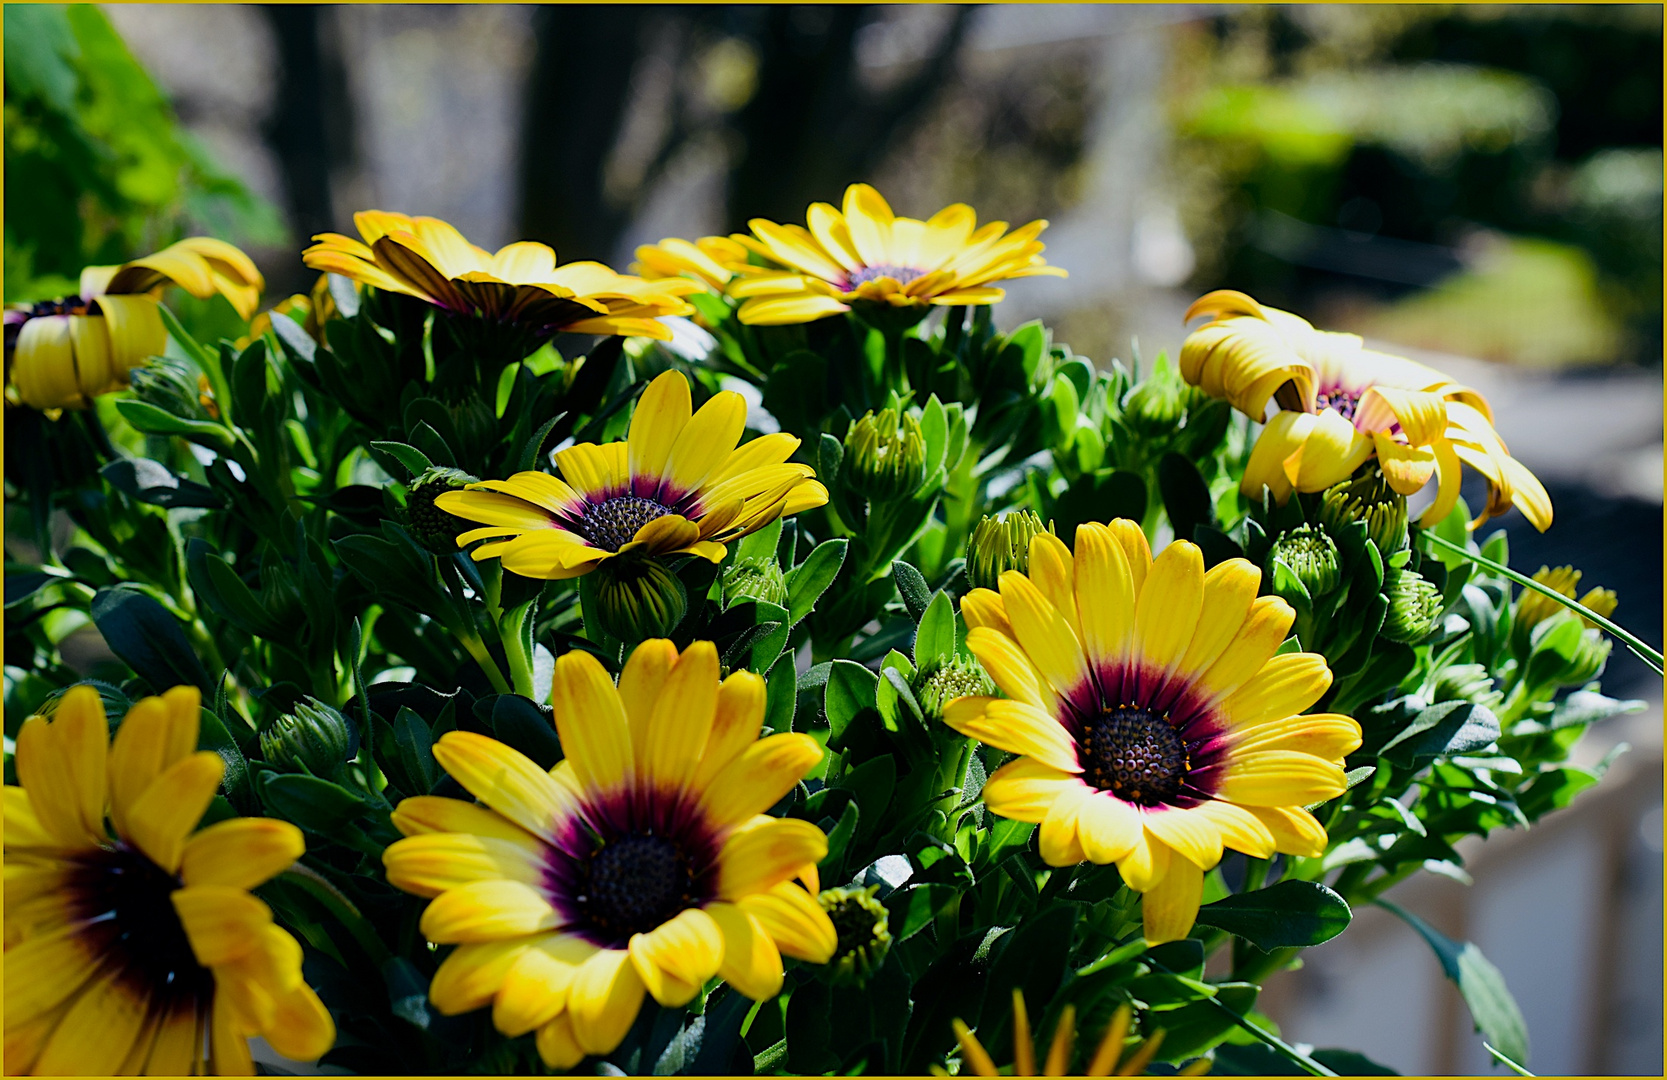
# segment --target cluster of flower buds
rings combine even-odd
[[[970,534],[966,558],[966,575],[972,588],[996,589],[1002,573],[1011,570],[1027,573],[1031,541],[1037,534],[1055,532],[1051,522],[1046,524],[1033,512],[1026,510],[1008,513],[995,518],[984,516]]]
[[[888,408],[875,412],[871,411],[851,424],[844,441],[843,473],[851,490],[873,502],[890,502],[916,494],[925,477],[925,440],[918,420],[907,413]]]
[[[723,605],[726,608],[751,600],[780,605],[786,598],[785,576],[778,562],[773,557],[750,557],[740,559],[724,570],[721,584]]]
[[[598,621],[602,629],[611,636],[633,643],[652,638],[669,637],[684,618],[688,605],[687,592],[678,577],[657,558],[617,558],[604,561],[593,574]]]
[[[891,945],[888,910],[877,898],[878,886],[826,889],[819,894],[818,901],[832,922],[837,934],[837,943],[834,957],[823,969],[824,977],[834,985],[863,985],[883,963]]]
[[[304,770],[316,776],[329,777],[338,771],[349,755],[353,743],[351,725],[339,711],[310,697],[297,704],[292,711],[282,715],[259,735],[262,756],[269,764],[282,768]]]

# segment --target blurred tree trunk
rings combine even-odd
[[[899,137],[924,115],[954,67],[975,8],[959,5],[946,31],[911,76],[884,92],[871,92],[858,80],[857,33],[876,13],[871,6],[832,7],[768,6],[756,43],[760,56],[758,91],[735,119],[744,143],[729,180],[729,225],[741,229],[749,217],[762,216],[778,221],[799,220],[811,201],[837,201],[847,184],[867,179]]]
[[[868,177],[897,139],[928,111],[956,63],[975,8],[958,6],[939,40],[911,74],[883,92],[866,88],[858,71],[858,31],[875,17],[876,7],[783,5],[674,8],[601,5],[553,5],[540,8],[535,19],[536,52],[529,80],[522,141],[520,222],[522,235],[553,244],[563,259],[608,258],[640,201],[687,141],[726,126],[737,139],[726,183],[727,226],[738,229],[752,216],[797,221],[811,200],[838,200],[846,184]],[[678,19],[683,40],[664,137],[634,198],[605,190],[605,168],[631,109],[633,73],[645,55],[650,30]],[[748,102],[726,120],[697,121],[688,99],[701,45],[716,35],[746,40],[758,55],[757,86]]]
[[[520,166],[520,234],[553,245],[562,261],[608,258],[615,239],[628,220],[626,209],[610,204],[603,189],[604,167],[627,112],[632,74],[642,47],[643,23],[669,14],[662,8],[558,3],[539,7],[534,19],[536,48],[525,103]]]
[[[315,233],[345,229],[348,223],[337,219],[332,193],[332,173],[352,160],[353,137],[351,103],[340,55],[320,32],[321,8],[315,4],[265,5],[263,11],[273,30],[278,56],[279,84],[274,111],[263,133],[280,167],[289,224],[298,243],[306,244]],[[292,291],[305,291],[314,274],[295,263],[295,281],[271,282],[270,295],[279,296]]]

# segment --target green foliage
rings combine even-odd
[[[76,293],[80,268],[92,264],[115,264],[160,248],[191,231],[210,232],[241,243],[277,243],[285,237],[276,212],[213,164],[204,149],[179,127],[169,103],[96,6],[31,5],[9,12],[5,25],[5,164],[7,176],[4,297],[7,302]]]

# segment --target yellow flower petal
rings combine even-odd
[[[1084,785],[1061,788],[1040,824],[1038,835],[1039,851],[1045,863],[1051,866],[1067,866],[1083,861],[1086,854],[1078,838],[1078,815],[1082,804],[1091,797],[1091,789]]]
[[[652,491],[667,475],[672,448],[690,421],[692,408],[689,384],[685,376],[674,370],[665,372],[652,381],[639,400],[632,418],[627,444],[630,475],[634,483],[645,483]]]
[[[815,897],[794,883],[782,882],[768,890],[741,897],[736,904],[755,919],[783,955],[817,964],[828,963],[837,948],[837,934],[830,919]]]
[[[467,833],[519,843],[532,842],[531,834],[485,806],[439,796],[417,796],[403,799],[390,816],[393,824],[405,837],[438,833]]]
[[[666,1007],[680,1007],[688,1002],[704,983],[718,973],[724,956],[724,936],[718,925],[709,914],[697,908],[688,908],[649,932],[631,936],[628,950],[632,961],[648,993]]]
[[[416,895],[430,897],[471,882],[487,880],[507,880],[535,886],[543,882],[546,872],[543,845],[535,841],[522,845],[508,840],[464,834],[431,834],[403,839],[389,846],[383,854],[387,880],[392,885]],[[529,1024],[526,1031],[538,1024]]]
[[[29,938],[6,948],[4,956],[7,974],[4,980],[4,1010],[8,1030],[45,1015],[75,994],[97,970],[103,957],[89,945],[81,925],[67,925],[54,931]],[[8,910],[13,906],[8,896]]]
[[[200,691],[195,687],[174,687],[160,697],[145,698],[134,704],[123,718],[111,743],[109,759],[109,789],[112,818],[119,833],[126,834],[128,810],[162,773],[192,752],[197,745],[200,717]]]
[[[493,1023],[502,1034],[515,1037],[548,1023],[565,1010],[571,985],[580,967],[599,951],[598,947],[573,934],[543,935],[521,951],[506,973],[493,1002]]]
[[[101,700],[91,686],[72,687],[61,699],[51,721],[37,717],[28,719],[19,733],[15,761],[19,783],[28,791],[40,823],[63,843],[77,845],[103,842],[106,792],[108,730]]]
[[[1295,750],[1338,762],[1360,747],[1362,741],[1360,724],[1351,717],[1339,714],[1309,714],[1270,719],[1254,725],[1235,727],[1230,734],[1235,753],[1264,749]]]
[[[1274,835],[1253,808],[1242,807],[1232,803],[1212,799],[1204,802],[1190,811],[1209,820],[1219,833],[1224,846],[1258,858],[1270,858],[1277,849]]]
[[[588,1054],[606,1054],[617,1047],[635,1020],[646,989],[625,950],[603,949],[581,966],[568,992],[568,1010],[575,1039]]]
[[[225,761],[212,751],[201,751],[190,755],[166,769],[128,810],[128,837],[156,864],[170,874],[178,871],[187,839],[212,801],[224,773]]]
[[[570,1014],[563,1013],[538,1029],[535,1041],[539,1055],[546,1066],[553,1069],[570,1070],[586,1056],[583,1047],[579,1045]]]
[[[717,702],[719,679],[719,661],[714,643],[697,640],[683,652],[671,670],[651,715],[642,761],[644,774],[652,784],[673,790],[681,789],[694,773],[711,729]]]
[[[1188,859],[1172,860],[1168,873],[1142,896],[1143,936],[1148,943],[1154,945],[1185,938],[1195,922],[1202,895],[1202,871]]]
[[[1095,524],[1079,525],[1076,535],[1075,578],[1074,584],[1076,607],[1081,619],[1082,641],[1089,662],[1106,674],[1127,661],[1134,636],[1135,620],[1135,584],[1123,546],[1107,526]]]
[[[1219,711],[1234,728],[1254,726],[1265,721],[1283,718],[1304,711],[1321,697],[1331,684],[1332,675],[1323,657],[1312,653],[1288,653],[1271,658],[1259,672],[1221,702]]]
[[[206,967],[229,963],[245,956],[258,945],[265,928],[272,924],[272,912],[266,904],[242,889],[217,885],[183,887],[171,893],[170,900],[186,932],[198,962]]]
[[[1170,871],[1172,862],[1187,862],[1187,860],[1172,860],[1170,848],[1148,830],[1143,829],[1140,837],[1127,855],[1118,861],[1119,874],[1130,888],[1145,893],[1155,887]]]
[[[1298,807],[1335,798],[1346,790],[1346,781],[1341,766],[1309,754],[1286,750],[1260,750],[1236,755],[1218,770],[1215,786],[1219,798],[1250,806],[1271,807]]]
[[[47,1075],[95,1076],[114,1074],[127,1059],[141,1033],[147,1013],[148,1002],[145,995],[135,992],[130,983],[115,978],[96,980],[73,1002],[35,1062],[35,1072]]]
[[[961,733],[993,747],[1029,757],[1051,768],[1074,774],[1081,772],[1076,746],[1068,731],[1052,716],[1022,702],[981,697],[964,697],[952,701],[944,710],[944,722]]]
[[[481,880],[462,885],[443,893],[429,904],[420,921],[421,932],[431,941],[439,944],[477,942],[534,933],[562,926],[562,919],[541,890],[522,882],[499,880]]]
[[[624,708],[636,760],[641,763],[646,752],[650,719],[672,667],[677,662],[678,654],[675,644],[668,639],[652,639],[641,642],[632,652],[621,671],[617,690]]]
[[[218,885],[246,889],[262,884],[291,865],[304,853],[305,843],[300,830],[288,822],[264,818],[238,818],[216,823],[192,835],[184,845],[180,870],[182,880],[187,886]]]
[[[760,738],[766,706],[766,683],[762,677],[750,671],[733,672],[720,686],[712,728],[691,784],[697,789],[704,790],[710,787],[715,776]]]
[[[722,960],[718,974],[738,992],[754,1000],[764,1000],[772,997],[780,991],[785,976],[781,953],[758,919],[739,906],[724,902],[710,904],[705,910],[722,933]]]
[[[491,1002],[519,957],[536,943],[556,935],[536,934],[514,938],[459,944],[441,963],[430,983],[429,999],[443,1015],[456,1015],[483,1007]]]
[[[1029,757],[1021,757],[1003,765],[988,777],[981,795],[989,811],[1002,817],[1023,822],[1040,823],[1065,789],[1083,787],[1083,781],[1076,775],[1049,766]]]
[[[699,805],[704,818],[713,828],[721,829],[747,821],[771,807],[822,759],[822,747],[811,736],[801,733],[780,733],[753,742],[713,777],[703,793]],[[819,857],[807,861],[818,862]]]
[[[1274,838],[1277,852],[1315,858],[1324,855],[1328,840],[1325,829],[1311,813],[1301,807],[1289,806],[1251,806],[1247,808],[1261,821]]]
[[[1089,686],[1088,669],[1081,645],[1064,617],[1024,575],[1016,571],[1006,571],[1000,578],[1000,590],[1007,614],[1027,658],[1042,674],[1053,691],[1062,698],[1087,693]]]
[[[1203,598],[1196,631],[1176,669],[1179,674],[1192,679],[1210,668],[1231,646],[1244,626],[1260,584],[1261,571],[1246,559],[1233,558],[1219,563],[1205,574]]]
[[[745,429],[747,410],[745,399],[733,391],[720,391],[705,403],[692,417],[679,435],[670,452],[667,480],[669,489],[684,493],[696,491],[722,466],[735,449]]]
[[[1222,854],[1222,841],[1220,833],[1210,818],[1191,809],[1161,806],[1146,809],[1141,816],[1146,828],[1160,839],[1167,846],[1201,869],[1210,869],[1220,861]]]
[[[1198,628],[1203,601],[1205,575],[1201,550],[1188,541],[1176,540],[1155,559],[1136,605],[1134,647],[1139,666],[1136,672],[1138,685],[1160,686],[1180,663]]]
[[[1142,815],[1134,806],[1109,793],[1096,791],[1080,802],[1077,809],[1077,837],[1087,858],[1097,864],[1109,864],[1126,856],[1140,839]]]
[[[811,823],[795,819],[755,818],[754,822],[733,831],[719,852],[717,893],[720,898],[733,900],[766,890],[797,875],[802,866],[818,864],[827,853],[827,839],[820,829]]]
[[[443,735],[433,748],[436,761],[466,789],[493,810],[537,836],[549,836],[569,812],[570,798],[567,792],[533,762],[517,751],[488,737],[471,732],[453,731]],[[570,757],[574,751],[564,738]]]
[[[1243,624],[1232,641],[1196,682],[1197,690],[1207,702],[1215,702],[1237,690],[1264,668],[1288,635],[1295,618],[1295,612],[1281,597],[1260,597],[1253,602]]]

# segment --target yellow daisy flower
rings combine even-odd
[[[446,733],[433,749],[438,762],[481,802],[426,796],[403,800],[392,819],[406,837],[384,853],[388,880],[408,892],[433,897],[419,924],[430,942],[457,945],[441,964],[430,985],[430,1000],[448,1016],[491,1005],[496,1029],[512,1037],[536,1030],[537,1051],[551,1068],[570,1068],[587,1054],[606,1054],[620,1045],[647,994],[668,1008],[687,1004],[714,975],[755,1001],[774,996],[783,984],[783,955],[825,964],[836,947],[837,933],[816,899],[815,865],[827,854],[826,836],[811,823],[764,814],[821,758],[818,743],[803,733],[759,736],[765,708],[765,681],[743,670],[721,681],[715,645],[697,641],[680,655],[670,641],[654,638],[634,650],[616,686],[598,661],[582,651],[557,659],[552,696],[556,727],[567,757],[547,773],[511,748],[479,734]]]
[[[869,184],[853,184],[845,192],[842,211],[822,202],[809,206],[806,227],[755,219],[748,222],[753,235],[736,235],[733,239],[769,262],[769,267],[738,263],[727,267],[741,276],[728,285],[730,294],[744,300],[737,314],[742,323],[762,325],[800,324],[851,310],[854,304],[864,302],[894,308],[913,308],[923,317],[932,305],[978,305],[998,303],[1005,294],[994,282],[1036,275],[1066,276],[1064,269],[1047,265],[1041,254],[1045,246],[1036,239],[1048,222],[1036,220],[1008,234],[1006,222],[991,222],[977,229],[975,211],[963,204],[951,205],[925,221],[895,216],[883,197]]]
[[[1278,596],[1257,597],[1261,571],[1244,559],[1229,559],[1206,572],[1199,548],[1176,540],[1154,560],[1138,524],[1122,519],[1077,528],[1075,555],[1051,533],[1032,538],[1028,573],[1008,570],[999,578],[999,592],[976,588],[962,600],[968,646],[1006,697],[960,697],[946,707],[943,720],[961,733],[1022,757],[996,770],[982,791],[989,810],[1010,819],[1039,823],[1040,853],[1050,866],[1116,863],[1124,883],[1143,894],[1144,936],[1153,943],[1179,939],[1189,932],[1199,907],[1203,873],[1219,862],[1224,845],[1263,859],[1277,852],[1316,857],[1326,848],[1326,831],[1302,806],[1336,797],[1346,789],[1341,759],[1361,744],[1360,725],[1346,715],[1299,715],[1324,693],[1333,678],[1322,656],[1306,653],[1274,654],[1293,625],[1294,611]]]
[[[221,293],[245,320],[254,314],[265,282],[248,255],[228,243],[204,236],[184,239],[159,252],[118,266],[92,266],[82,270],[77,296],[9,307],[4,315],[8,400],[42,410],[87,407],[93,397],[127,387],[131,369],[164,349],[167,337],[158,308],[161,288],[176,284],[202,300]]]
[[[735,266],[747,264],[749,251],[734,239],[718,236],[708,236],[693,242],[675,238],[663,239],[659,244],[639,246],[634,252],[638,261],[631,268],[633,272],[648,280],[687,277],[700,282],[711,292],[722,293],[725,287],[736,275]]]
[[[451,224],[438,219],[378,211],[361,211],[353,217],[363,241],[335,233],[319,234],[303,253],[305,265],[384,290],[413,296],[449,311],[535,327],[550,334],[559,331],[605,335],[643,336],[669,341],[672,332],[658,321],[661,316],[690,314],[693,310],[681,297],[700,288],[696,283],[678,278],[652,282],[617,273],[601,263],[585,261],[557,266],[555,251],[543,244],[525,241],[508,244],[493,254],[468,242]]]
[[[335,1042],[334,1022],[301,975],[302,948],[250,891],[294,862],[305,849],[299,829],[284,821],[240,817],[195,830],[221,782],[224,763],[214,752],[193,752],[199,736],[200,693],[183,686],[134,704],[111,740],[97,691],[82,685],[67,692],[51,720],[30,717],[18,733],[15,763],[21,787],[4,787],[5,950],[4,1010],[5,1066],[9,1073],[104,1075],[253,1074],[248,1038],[262,1035],[279,1053],[297,1060],[315,1060]]]
[[[1293,490],[1317,493],[1346,478],[1374,456],[1392,488],[1409,496],[1437,477],[1439,493],[1419,522],[1428,527],[1448,515],[1460,496],[1461,462],[1481,472],[1489,482],[1489,502],[1471,528],[1515,505],[1540,532],[1551,526],[1552,509],[1548,493],[1528,469],[1512,458],[1495,430],[1490,406],[1480,394],[1419,363],[1367,349],[1357,335],[1316,330],[1300,317],[1262,305],[1245,294],[1222,289],[1202,297],[1187,310],[1186,320],[1205,314],[1211,318],[1183,342],[1180,363],[1183,378],[1261,422],[1271,397],[1282,409],[1266,421],[1248,463],[1240,490],[1254,498],[1266,487],[1282,503]]]
[[[782,517],[825,504],[829,496],[809,466],[787,462],[801,440],[785,433],[765,435],[736,448],[745,427],[746,405],[739,393],[719,391],[693,415],[689,382],[680,372],[668,371],[656,378],[639,399],[626,441],[604,445],[578,444],[555,454],[563,480],[536,470],[469,485],[468,490],[440,494],[434,504],[447,512],[485,525],[457,536],[460,547],[481,539],[493,539],[472,551],[476,561],[499,556],[505,569],[531,578],[560,579],[582,576],[616,555],[690,553],[719,563],[726,554],[725,544],[755,531]]]
[[[1075,1006],[1067,1004],[1060,1013],[1041,1074],[1036,1073],[1036,1060],[1028,1016],[1021,989],[1015,988],[1013,992],[1013,1021],[1014,1059],[1008,1076],[1067,1076],[1077,1034]],[[1165,1037],[1162,1028],[1140,1042],[1125,1060],[1122,1055],[1133,1017],[1131,1006],[1124,1002],[1116,1010],[1100,1042],[1081,1075],[1088,1077],[1133,1076],[1143,1074]],[[1004,1075],[988,1051],[963,1021],[958,1018],[952,1023],[962,1052],[963,1065],[975,1075],[989,1077]],[[1179,1075],[1195,1076],[1207,1073],[1212,1062],[1200,1057],[1178,1071]]]

